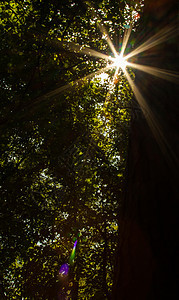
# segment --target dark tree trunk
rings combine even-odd
[[[117,255],[112,299],[129,300],[151,300],[178,299],[178,288],[177,275],[178,269],[177,262],[178,218],[177,204],[178,198],[177,174],[178,168],[178,147],[179,145],[177,127],[178,87],[176,83],[166,81],[138,71],[136,73],[136,84],[146,100],[156,119],[161,131],[153,131],[144,118],[142,113],[132,121],[127,167],[126,184],[120,214],[120,228],[119,245]],[[172,0],[145,0],[145,8],[138,36],[146,39],[171,23],[176,24],[178,11],[178,1]],[[178,67],[178,42],[176,36],[163,43],[149,50],[138,58],[138,63],[156,66],[160,68],[174,70]]]

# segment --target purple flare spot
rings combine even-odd
[[[77,239],[74,244],[74,247],[76,247],[77,243]]]
[[[69,269],[69,265],[67,264],[63,264],[60,269],[59,274],[62,276],[64,276],[68,274]]]

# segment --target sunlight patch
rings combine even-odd
[[[104,72],[100,74],[95,77],[99,79],[101,84],[104,84],[107,79],[108,81],[109,75],[106,73]]]

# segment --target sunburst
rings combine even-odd
[[[119,68],[121,68],[122,70],[126,70],[125,69],[127,65],[127,61],[125,57],[121,55],[116,55],[118,56],[114,58],[114,67]]]
[[[164,28],[156,34],[154,35],[134,50],[126,55],[124,55],[128,41],[132,31],[132,26],[128,29],[125,32],[121,49],[120,53],[117,52],[103,24],[98,24],[102,34],[106,36],[106,41],[113,53],[113,57],[99,52],[88,47],[81,46],[74,43],[68,43],[68,48],[72,49],[76,51],[82,55],[93,56],[106,61],[106,67],[100,69],[66,85],[58,88],[44,95],[45,98],[48,98],[64,91],[65,90],[80,84],[87,80],[94,78],[94,76],[104,73],[115,68],[115,72],[113,78],[113,82],[121,69],[128,80],[129,78],[129,74],[127,70],[127,67],[133,68],[148,73],[166,80],[173,81],[177,83],[179,82],[179,77],[178,73],[145,65],[129,62],[129,58],[130,59],[135,56],[138,56],[142,53],[159,44],[164,42],[173,36],[176,32],[176,27],[170,26]],[[131,87],[134,92],[134,82]]]
[[[105,78],[104,73],[115,68],[115,72],[109,88],[117,82],[116,78],[118,77],[121,70],[128,81],[135,96],[144,114],[144,115],[156,138],[161,147],[164,148],[166,143],[167,143],[158,122],[155,118],[152,111],[147,105],[146,101],[137,87],[135,83],[131,78],[128,71],[128,67],[133,68],[160,78],[178,83],[179,83],[179,75],[171,71],[165,70],[150,66],[129,62],[132,57],[137,56],[146,51],[166,41],[172,37],[176,34],[176,30],[175,26],[167,26],[151,37],[135,49],[126,55],[125,56],[125,52],[132,30],[132,25],[125,31],[122,46],[120,52],[118,53],[114,46],[104,25],[100,22],[102,21],[98,22],[98,26],[103,36],[105,36],[106,41],[112,52],[113,56],[109,56],[103,53],[101,53],[88,47],[77,45],[73,43],[68,43],[68,47],[76,51],[82,55],[93,56],[102,59],[106,62],[106,67],[103,68],[84,77],[66,85],[58,88],[49,93],[45,95],[45,99],[56,95],[66,90],[66,89],[73,88],[80,85],[85,81],[93,78],[97,75],[101,75],[101,78]],[[110,98],[108,93],[106,100],[107,102]]]
[[[134,56],[138,56],[142,53],[166,41],[172,37],[176,34],[176,28],[173,26],[167,26],[154,35],[138,47],[125,56],[124,54],[127,46],[132,29],[132,26],[128,29],[124,36],[121,52],[119,54],[111,45],[112,43],[108,35],[107,41],[109,45],[113,52],[114,58],[109,57],[109,60],[113,62],[110,66],[111,69],[115,68],[115,72],[112,83],[114,84],[116,83],[115,79],[118,75],[119,71],[121,69],[125,76],[128,81],[130,86],[141,109],[154,136],[162,151],[165,155],[167,160],[168,155],[166,155],[167,152],[170,153],[170,157],[172,157],[174,161],[178,161],[166,138],[160,125],[159,121],[155,117],[153,112],[145,100],[139,89],[131,78],[128,71],[128,67],[133,68],[160,78],[177,83],[179,83],[179,75],[175,72],[170,71],[161,69],[155,67],[129,62],[128,60]],[[106,102],[109,102],[109,97],[110,96],[106,97]]]

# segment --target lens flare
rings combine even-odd
[[[59,275],[63,276],[67,276],[69,271],[69,265],[67,263],[63,264],[60,268],[59,273]]]
[[[74,262],[75,255],[77,243],[77,240],[76,240],[73,247],[70,257],[69,262],[72,263]]]
[[[69,264],[67,263],[64,264],[60,267],[59,274],[61,277],[66,277],[68,275],[69,269],[69,265],[74,263],[75,253],[76,252],[77,240],[76,240],[73,247],[69,260]]]
[[[77,239],[74,244],[74,247],[78,246],[77,245]]]

